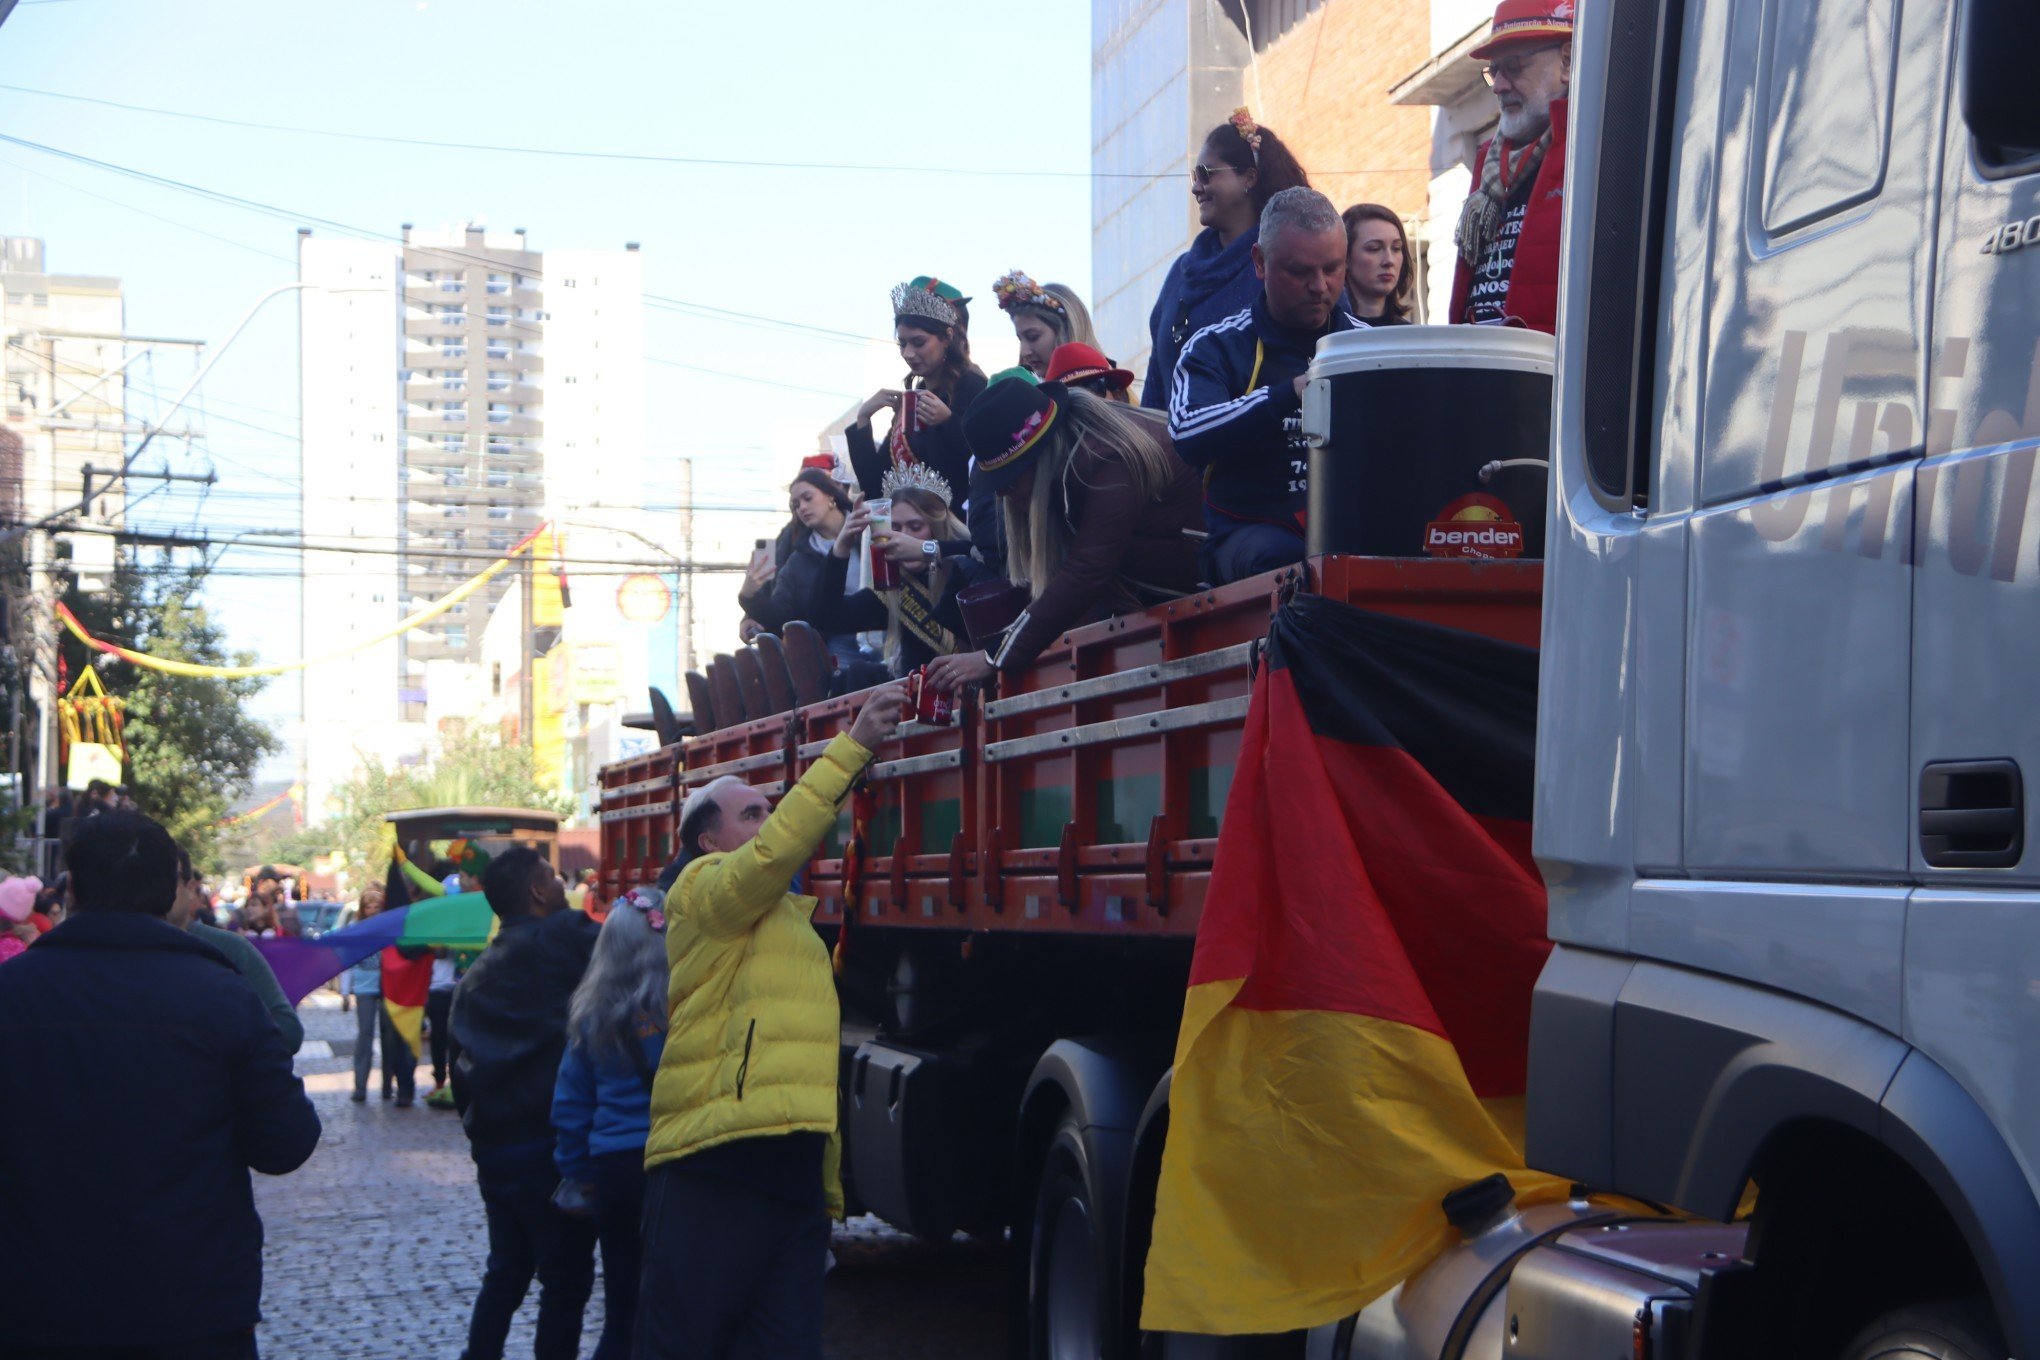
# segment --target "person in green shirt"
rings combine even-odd
[[[296,1055],[304,1040],[304,1027],[266,960],[246,938],[195,919],[206,900],[203,882],[195,872],[187,852],[178,849],[179,883],[176,898],[167,920],[216,948],[249,984],[264,1005],[290,1054]]]

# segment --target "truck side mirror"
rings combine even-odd
[[[1987,165],[2000,166],[2026,160],[2040,151],[2040,98],[2036,98],[2032,71],[2035,52],[2040,52],[2040,5],[2031,0],[1970,0],[1965,21],[1961,62],[1961,103],[1964,120],[1978,144],[1978,153]]]

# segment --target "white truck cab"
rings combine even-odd
[[[2040,506],[2040,4],[2033,0],[1599,0],[1583,5],[1575,48],[1543,643],[1534,846],[1548,884],[1553,951],[1534,1006],[1527,1126],[1530,1165],[1680,1212],[1688,1222],[1574,1223],[1561,1213],[1467,1216],[1468,1244],[1361,1317],[1311,1336],[1312,1355],[1458,1357],[2040,1357],[2040,829],[2023,784],[2040,776]],[[1453,1272],[1486,1282],[1439,1305],[1440,1282]]]
[[[2040,857],[2024,780],[2040,772],[2040,574],[2032,463],[2040,437],[2040,255],[2023,244],[2040,215],[2039,7],[2028,0],[1611,0],[1585,7],[1576,54],[1540,723],[1536,849],[1549,884],[1555,956],[1539,989],[1530,1080],[1531,1164],[1692,1212],[1728,1218],[1752,1181],[1759,1192],[1737,1295],[1768,1354],[1841,1355],[1882,1318],[1926,1308],[1986,1315],[1999,1354],[2040,1352]]]

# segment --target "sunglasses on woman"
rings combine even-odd
[[[1200,186],[1208,185],[1213,177],[1221,172],[1234,171],[1235,167],[1222,163],[1216,166],[1209,166],[1199,163],[1193,165],[1191,175],[1194,183]]]

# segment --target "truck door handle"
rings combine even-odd
[[[1920,782],[1919,834],[1923,860],[1933,868],[1998,868],[2016,866],[2022,858],[2024,819],[2022,776],[2018,764],[2009,759],[1932,762],[1923,767]]]

